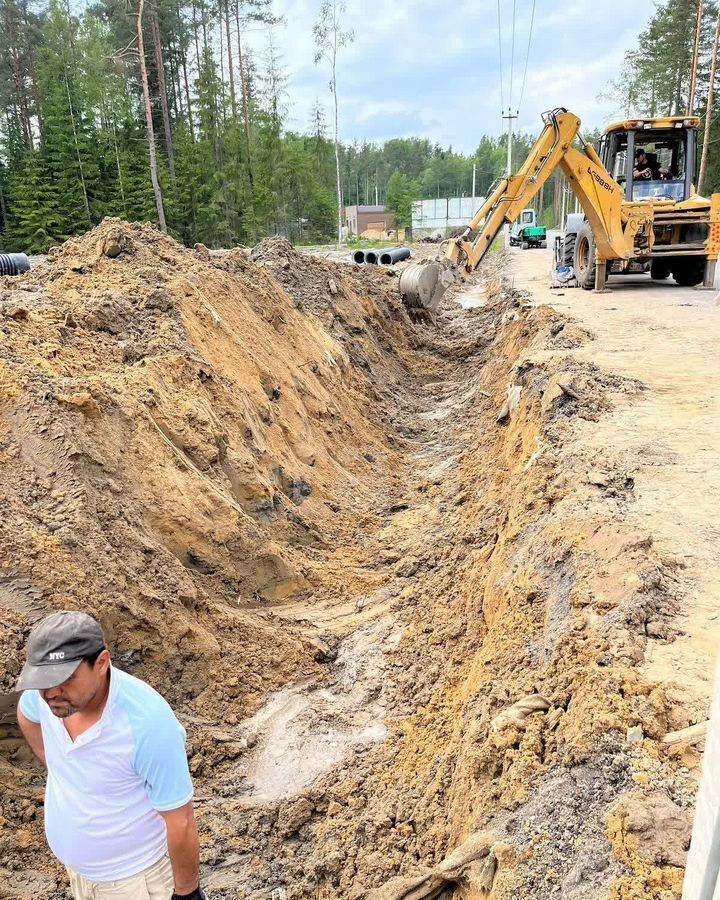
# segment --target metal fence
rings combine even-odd
[[[425,230],[430,231],[440,231],[469,224],[475,213],[484,202],[485,197],[455,197],[416,201],[412,207],[412,224],[413,232]]]

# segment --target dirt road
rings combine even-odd
[[[720,637],[720,394],[720,293],[678,287],[671,278],[664,282],[651,281],[647,276],[610,277],[609,292],[601,295],[577,289],[552,291],[549,286],[550,251],[515,251],[511,253],[510,277],[515,288],[529,291],[535,303],[549,303],[592,332],[596,338],[570,353],[580,359],[589,360],[603,368],[640,381],[644,387],[642,402],[616,409],[579,437],[588,450],[618,458],[633,476],[635,501],[626,511],[627,521],[652,532],[652,538],[678,572],[682,596],[679,624],[681,632],[673,642],[651,644],[643,671],[653,680],[677,681],[688,687],[701,704],[709,701]]]

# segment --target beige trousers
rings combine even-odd
[[[153,866],[134,876],[114,882],[92,882],[69,870],[71,891],[74,900],[170,900],[174,890],[174,882],[171,864],[168,856],[164,856]]]

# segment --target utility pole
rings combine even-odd
[[[512,173],[512,147],[513,125],[513,121],[518,118],[518,114],[513,115],[510,108],[508,108],[508,114],[501,117],[508,120],[507,158],[507,168],[506,175],[509,177]]]
[[[694,111],[696,87],[697,83],[697,72],[698,66],[703,13],[704,0],[697,0],[698,4],[696,25],[693,54],[690,80],[687,111],[687,115],[692,115]]]
[[[720,7],[719,5],[714,39],[706,109],[704,133],[699,174],[697,192],[701,195],[707,166],[707,160],[710,137],[714,90],[718,53],[718,44],[720,40]]]

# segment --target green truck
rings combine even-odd
[[[537,224],[535,210],[531,208],[522,211],[520,216],[513,226],[510,232],[510,246],[519,246],[523,249],[534,248],[546,248],[547,244],[547,237],[546,228]]]

